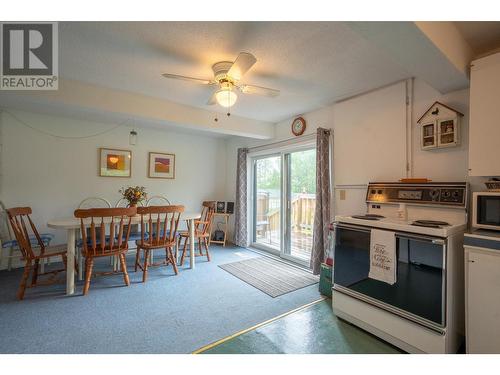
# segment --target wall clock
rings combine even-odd
[[[306,124],[305,120],[301,117],[297,117],[299,118],[294,119],[291,126],[292,133],[296,136],[299,136],[303,134],[306,128]]]

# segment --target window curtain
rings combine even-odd
[[[237,246],[244,247],[248,247],[247,215],[247,159],[248,149],[244,148],[239,148],[237,155],[237,168],[236,191],[235,214],[235,232],[234,241]]]
[[[316,168],[316,204],[313,231],[313,245],[311,255],[310,266],[315,275],[320,274],[320,267],[328,251],[328,241],[330,217],[330,138],[330,130],[322,128],[317,128]]]

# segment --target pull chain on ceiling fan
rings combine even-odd
[[[255,64],[257,60],[252,54],[245,52],[241,52],[234,62],[223,61],[215,63],[212,67],[214,74],[214,78],[210,80],[167,73],[162,74],[163,77],[188,81],[205,85],[218,86],[209,99],[207,105],[213,105],[217,103],[222,106],[228,108],[234,105],[238,98],[236,91],[237,90],[244,94],[249,94],[270,97],[275,97],[280,94],[280,90],[245,84],[239,82],[246,72]]]

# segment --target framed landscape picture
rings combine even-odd
[[[100,148],[99,151],[100,155],[99,170],[99,176],[104,177],[131,177],[131,159],[132,155],[130,150],[111,149],[105,148]]]
[[[175,156],[176,155],[172,154],[153,152],[149,152],[149,170],[148,177],[153,178],[158,178],[175,179]]]

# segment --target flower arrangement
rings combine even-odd
[[[145,187],[141,186],[136,186],[134,187],[130,186],[126,188],[121,188],[119,191],[122,195],[129,203],[130,206],[135,206],[138,204],[137,203],[141,202],[147,198],[147,194],[145,190]]]

